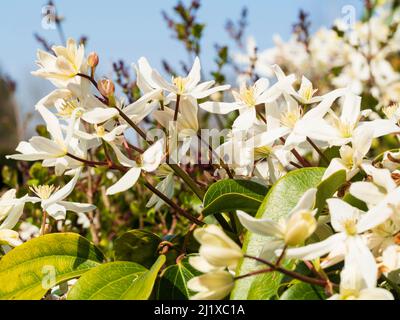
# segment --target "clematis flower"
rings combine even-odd
[[[289,94],[302,104],[311,104],[319,102],[324,98],[321,96],[313,96],[319,90],[313,88],[313,85],[310,80],[303,76],[301,82],[299,90],[297,92],[293,89],[292,84],[284,81],[282,83],[282,89],[288,94]],[[280,81],[284,80],[286,76],[283,72],[278,66],[274,66],[274,70],[279,82]]]
[[[210,81],[199,83],[201,79],[201,70],[200,61],[198,57],[196,57],[194,62],[192,68],[189,73],[186,77],[172,77],[172,83],[167,82],[156,70],[152,69],[151,76],[151,82],[149,81],[150,86],[155,86],[156,88],[160,88],[167,91],[171,93],[171,97],[168,99],[175,100],[177,95],[182,96],[189,96],[195,99],[201,99],[211,95],[217,92],[227,90],[230,88],[230,85],[225,85],[212,87],[216,81]],[[149,77],[145,77],[148,79]]]
[[[81,119],[90,124],[100,124],[118,116],[118,111],[114,108],[110,108],[90,93],[90,83],[85,82],[80,85],[73,83],[69,84],[66,88],[55,90],[45,97],[40,100],[37,105],[44,106],[48,108],[55,107],[57,111],[57,115],[62,118],[67,120],[72,120]]]
[[[159,104],[160,104],[158,100],[161,94],[162,90],[161,89],[157,90],[154,90],[150,92],[145,94],[133,103],[126,106],[121,109],[136,125],[158,108]]]
[[[222,270],[226,268],[232,271],[235,270],[239,261],[243,256],[242,249],[218,227],[214,225],[208,225],[207,227],[194,230],[194,238],[200,243],[199,256],[190,258],[189,263],[198,270],[204,272],[208,272],[216,270]]]
[[[146,150],[141,156],[139,162],[135,161],[128,158],[120,151],[118,147],[113,144],[110,144],[116,155],[120,163],[124,166],[130,168],[117,182],[107,189],[106,194],[111,195],[125,191],[132,187],[137,181],[142,171],[149,172],[155,171],[161,163],[164,153],[164,139],[160,139]]]
[[[84,213],[92,211],[97,208],[94,205],[85,203],[70,202],[65,200],[72,192],[79,178],[81,173],[81,169],[77,169],[75,174],[73,178],[63,187],[59,189],[52,185],[45,185],[35,186],[31,187],[31,190],[36,196],[26,198],[26,201],[34,203],[40,202],[42,209],[47,212],[50,216],[56,220],[65,220],[66,216],[66,211],[71,211],[77,213]]]
[[[53,55],[42,50],[38,50],[37,55],[37,60],[36,62],[39,67],[39,70],[32,72],[33,75],[48,79],[58,88],[66,88],[69,83],[74,83],[81,84],[81,77],[75,77],[79,73],[86,73],[88,67],[84,55],[84,46],[81,44],[78,46],[74,39],[68,39],[66,47],[60,46],[53,46],[52,49],[55,55]],[[83,82],[88,80],[82,80]]]
[[[341,272],[340,290],[339,294],[335,294],[327,299],[332,300],[394,300],[393,296],[388,290],[381,288],[376,288],[376,275],[370,274],[370,278],[366,280],[362,277],[359,271],[357,264],[353,264],[352,262],[346,261],[345,266]]]
[[[361,117],[366,113],[361,111],[361,97],[355,95],[348,91],[344,99],[341,114],[339,117],[333,112],[328,112],[331,117],[330,121],[323,118],[325,114],[321,114],[321,118],[315,118],[312,124],[299,128],[299,132],[313,139],[328,142],[330,146],[340,146],[349,142],[350,142],[356,130],[372,130],[372,137],[375,138],[383,136],[392,133],[400,131],[400,129],[393,121],[389,120],[379,119],[371,121],[360,121]]]
[[[331,219],[331,224],[336,233],[325,240],[302,247],[289,249],[285,252],[288,258],[293,258],[311,260],[324,256],[328,254],[325,260],[321,265],[323,267],[328,267],[341,261],[345,258],[350,259],[356,263],[362,276],[370,287],[374,285],[370,280],[373,274],[376,282],[377,270],[377,266],[374,258],[366,243],[363,233],[376,227],[388,219],[393,212],[391,208],[387,206],[387,202],[382,201],[367,212],[363,212],[340,199],[333,198],[327,200]],[[400,188],[396,194],[391,196],[395,197],[400,197]],[[280,254],[278,249],[277,254]]]
[[[282,93],[282,88],[289,86],[295,81],[294,74],[281,79],[275,84],[269,88],[269,82],[266,78],[261,78],[255,82],[253,86],[248,87],[245,82],[241,83],[239,92],[232,91],[235,101],[231,103],[223,102],[207,102],[200,104],[200,108],[212,113],[221,114],[226,114],[236,110],[238,110],[240,114],[236,119],[233,125],[234,130],[247,130],[254,124],[257,122],[256,106],[261,104],[270,103],[276,100]]]
[[[95,125],[94,127],[95,131],[92,133],[88,133],[81,130],[75,130],[73,134],[82,140],[86,141],[88,145],[88,148],[92,148],[96,147],[100,145],[102,140],[106,142],[111,145],[116,143],[115,142],[124,132],[127,128],[127,125],[120,125],[112,128],[113,123],[109,123],[104,125]]]
[[[187,284],[189,289],[198,293],[190,297],[191,300],[221,300],[227,296],[232,290],[234,285],[234,279],[231,273],[224,271],[215,271],[190,279]]]
[[[294,246],[303,244],[307,238],[311,236],[317,227],[317,222],[314,216],[316,215],[317,209],[313,209],[315,204],[317,188],[312,188],[305,192],[296,205],[291,211],[286,219],[283,218],[277,222],[269,218],[257,219],[239,210],[237,211],[238,217],[243,226],[252,232],[260,235],[274,238],[265,244],[260,254],[260,257],[269,260],[275,256],[275,252],[276,250],[285,246]]]
[[[305,114],[301,105],[288,93],[283,93],[284,103],[280,104],[276,102],[270,103],[266,109],[267,122],[274,122],[278,124],[274,130],[269,130],[262,134],[262,139],[269,139],[270,136],[276,136],[277,132],[276,131],[280,132],[281,137],[286,137],[285,148],[289,150],[302,144],[306,141],[308,132],[304,128],[312,127],[316,121],[325,115],[331,107],[335,100],[342,96],[346,93],[347,89],[336,89],[321,97],[321,101],[307,112]]]
[[[0,222],[3,221],[0,225],[0,245],[5,246],[10,246],[14,247],[22,244],[22,241],[20,240],[18,232],[12,230],[18,222],[23,213],[25,202],[26,197],[18,199],[16,197],[16,189],[12,189],[5,192],[0,198]]]
[[[400,193],[400,187],[397,186],[396,182],[392,179],[390,171],[386,169],[379,169],[369,164],[363,164],[362,167],[367,174],[372,176],[372,182],[356,182],[351,185],[349,191],[352,195],[366,203],[369,208],[373,208],[378,205],[388,207],[396,207],[400,205],[400,199],[398,196]],[[387,212],[388,208],[384,211]]]
[[[346,170],[346,180],[350,180],[358,173],[363,162],[364,158],[368,152],[371,146],[373,136],[373,132],[371,128],[367,128],[362,130],[360,129],[355,131],[351,142],[353,146],[344,145],[340,147],[340,158],[333,158],[330,163],[323,176],[323,180],[327,178],[334,173],[341,170]]]
[[[72,136],[72,126],[69,130],[66,137],[64,137],[59,121],[56,116],[43,106],[37,106],[37,109],[45,121],[47,129],[50,133],[51,139],[39,136],[33,137],[27,142],[20,142],[16,149],[20,154],[9,155],[5,158],[26,161],[33,161],[49,159],[53,159],[65,157],[68,151],[68,142]]]

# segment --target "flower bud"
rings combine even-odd
[[[225,271],[217,271],[209,273],[193,278],[188,281],[187,285],[189,289],[198,293],[190,298],[192,300],[220,300],[226,297],[230,293],[233,288],[234,284],[234,278],[229,272]]]
[[[108,98],[113,96],[115,91],[115,87],[113,82],[112,81],[112,80],[107,79],[103,79],[98,82],[98,88],[101,94],[106,97]]]
[[[195,230],[194,236],[201,245],[199,251],[200,256],[207,261],[208,264],[217,267],[227,267],[231,270],[235,269],[240,259],[242,258],[243,254],[240,247],[231,239],[218,227],[214,225],[209,225],[207,227]]]
[[[314,216],[317,210],[312,211],[306,210],[301,210],[291,215],[287,222],[285,235],[284,240],[286,245],[293,246],[299,245],[303,244],[308,237],[315,231],[317,226],[317,222]]]
[[[96,68],[99,63],[99,57],[96,52],[91,52],[93,53],[90,53],[87,59],[87,64],[88,62],[89,67],[94,68]]]

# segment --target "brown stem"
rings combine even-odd
[[[181,96],[179,94],[175,95],[177,96],[175,109],[174,116],[174,121],[177,121],[179,110],[180,100]]]
[[[324,161],[328,164],[329,164],[329,160],[328,159],[325,155],[313,141],[308,137],[306,138],[307,140],[310,144],[316,151]]]
[[[295,167],[298,168],[304,168],[302,166],[292,161],[288,162]]]
[[[277,271],[298,280],[308,283],[325,287],[328,285],[338,286],[337,285],[332,283],[328,280],[311,278],[312,277],[305,276],[296,272],[280,267],[270,262],[263,259],[251,256],[245,255],[244,257],[252,259],[267,265],[269,268],[261,270],[259,270],[243,275],[236,277],[235,280],[247,277],[256,274],[274,271]]]
[[[136,124],[120,109],[116,106],[111,106],[114,108],[118,111],[120,116],[139,134],[142,138],[150,144],[152,144],[153,143],[149,141],[148,142],[147,137],[143,130]]]
[[[94,78],[85,74],[82,73],[78,73],[77,76],[79,76],[88,80],[92,83],[94,87],[98,90],[98,85]]]
[[[285,245],[280,256],[278,258],[275,264],[277,267],[280,266],[281,263],[284,257],[285,253],[286,253],[287,245]]]
[[[70,153],[65,154],[69,157],[78,161],[86,164],[93,167],[100,166],[106,166],[109,164],[106,162],[101,162],[84,159],[74,155]]]
[[[44,209],[43,212],[41,227],[40,230],[40,235],[42,235],[46,234],[47,224],[47,219],[48,215],[46,211]]]
[[[300,163],[303,167],[312,167],[312,165],[303,157],[299,154],[295,148],[294,147],[291,151],[291,152]],[[282,137],[279,139],[284,143],[285,143],[285,139]]]
[[[143,175],[143,177],[145,181],[144,185],[155,194],[159,197],[171,207],[175,209],[178,213],[197,225],[204,225],[204,223],[188,213],[175,203],[161,192],[148,182],[148,181]]]

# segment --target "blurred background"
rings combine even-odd
[[[31,135],[36,121],[33,109],[36,102],[51,91],[48,81],[31,76],[30,71],[35,70],[36,49],[62,43],[68,36],[86,42],[86,52],[97,51],[102,61],[99,73],[112,78],[114,70],[113,63],[123,60],[127,68],[141,56],[146,56],[151,64],[162,71],[163,67],[163,59],[170,66],[190,65],[190,59],[179,41],[174,38],[168,24],[176,15],[177,0],[163,0],[129,1],[117,0],[111,1],[85,0],[54,1],[61,28],[57,28],[44,17],[48,12],[48,3],[43,0],[16,0],[2,2],[2,16],[0,24],[0,35],[3,44],[0,51],[0,154],[6,154],[14,149],[18,141]],[[331,26],[334,20],[341,17],[344,6],[353,5],[358,16],[362,14],[362,0],[326,0],[322,2],[317,0],[283,0],[277,1],[245,0],[204,0],[196,13],[197,20],[205,25],[202,34],[200,55],[205,76],[209,78],[210,71],[215,65],[215,44],[224,45],[236,45],[229,33],[229,21],[239,21],[245,7],[247,24],[243,39],[250,35],[255,36],[259,49],[264,49],[273,45],[273,35],[278,34],[284,39],[289,38],[300,9],[310,13],[311,32],[322,26]],[[191,1],[183,1],[184,5],[189,5]]]

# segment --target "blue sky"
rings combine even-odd
[[[163,57],[173,64],[186,57],[182,45],[172,38],[161,16],[162,9],[170,12],[176,0],[115,0],[111,1],[99,0],[56,0],[59,12],[67,18],[64,27],[65,35],[77,38],[83,34],[89,37],[88,51],[97,51],[101,57],[102,71],[105,75],[110,74],[112,62],[121,58],[130,63],[145,55],[154,67],[160,67],[160,62]],[[341,17],[341,10],[344,5],[354,5],[360,15],[362,0],[247,0],[203,0],[199,16],[200,20],[207,24],[204,35],[203,43],[202,64],[206,71],[213,67],[214,44],[218,42],[224,44],[231,43],[223,28],[228,18],[236,20],[243,6],[248,6],[250,24],[247,30],[247,35],[255,35],[260,49],[272,46],[272,35],[278,32],[285,40],[289,35],[300,8],[310,12],[314,30],[322,25],[330,26],[334,19]],[[35,102],[52,89],[46,82],[30,75],[30,71],[35,69],[34,60],[38,45],[32,35],[36,31],[54,43],[59,41],[56,30],[44,30],[41,25],[41,11],[46,0],[10,0],[2,3],[2,13],[0,25],[0,36],[3,44],[0,50],[0,69],[14,78],[18,84],[17,99],[25,110],[31,110]]]

